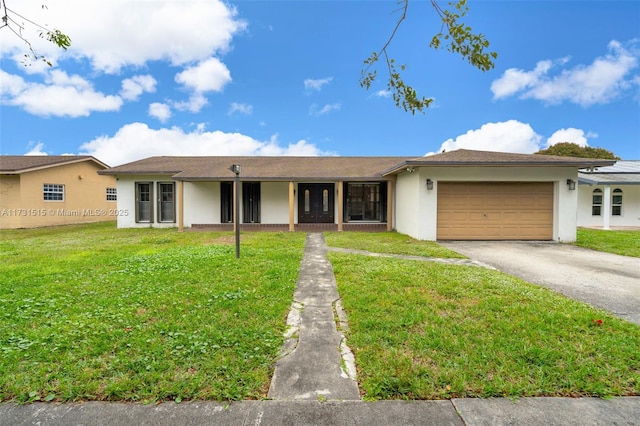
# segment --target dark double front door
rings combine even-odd
[[[334,223],[334,183],[300,183],[298,186],[298,223]]]

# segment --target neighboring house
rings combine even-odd
[[[233,229],[234,207],[234,174],[229,168],[235,164],[241,166],[239,195],[241,229],[266,228],[290,230],[303,229],[329,229],[340,230],[365,229],[396,230],[422,240],[450,239],[575,241],[576,236],[577,178],[579,169],[612,165],[615,161],[539,155],[459,150],[425,157],[153,157],[101,171],[100,174],[118,176],[118,209],[130,214],[118,216],[118,227],[210,227],[214,229]]]
[[[117,202],[116,180],[114,176],[102,176],[97,173],[109,167],[92,156],[19,156],[1,155],[0,160],[0,229],[24,228],[112,220],[116,220]]]
[[[619,161],[611,166],[593,168],[580,172],[578,176],[579,185],[578,226],[608,229],[612,227],[640,227],[640,160],[634,161]]]

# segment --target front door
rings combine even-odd
[[[302,183],[298,185],[299,196],[298,199],[298,223],[334,223],[334,183]]]

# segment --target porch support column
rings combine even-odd
[[[184,228],[184,181],[178,181],[177,202],[178,200],[178,231],[182,232]]]
[[[338,184],[338,218],[337,223],[338,227],[337,231],[343,231],[343,216],[344,218],[343,212],[344,208],[343,203],[343,181],[339,181]]]
[[[388,180],[387,183],[387,231],[392,231],[393,227],[393,214],[394,196],[393,187],[394,189],[393,180]]]
[[[608,230],[610,229],[611,203],[611,190],[610,186],[604,186],[602,214],[603,218],[603,229]]]
[[[292,232],[295,230],[294,217],[294,202],[295,198],[294,187],[294,182],[290,180],[289,185],[289,231]]]

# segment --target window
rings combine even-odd
[[[603,198],[601,189],[594,189],[592,195],[592,216],[599,216],[601,215],[602,205]]]
[[[346,221],[385,221],[385,215],[384,208],[386,195],[384,192],[385,186],[382,186],[378,183],[348,183],[346,194]]]
[[[43,184],[43,197],[44,201],[64,201],[64,185],[60,184]]]
[[[234,219],[233,214],[233,182],[221,182],[220,185],[221,216],[221,223],[233,223]]]
[[[613,190],[612,197],[612,216],[621,216],[622,210],[622,203],[623,193],[621,189],[617,188]]]
[[[135,182],[136,192],[136,222],[145,222],[149,223],[152,222],[153,212],[153,206],[152,202],[153,196],[153,185],[149,182]]]
[[[117,201],[117,189],[115,188],[108,188],[110,187],[106,188],[106,200],[109,201]]]
[[[175,211],[175,182],[158,182],[158,222],[176,222]]]
[[[260,182],[243,182],[242,190],[243,214],[243,223],[260,223]]]

